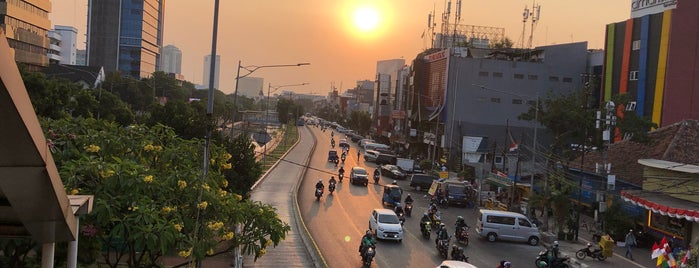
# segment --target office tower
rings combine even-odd
[[[112,0],[88,0],[88,25],[87,62],[89,66],[102,66],[106,72],[120,71],[122,75],[128,76],[138,79],[149,76],[155,71],[159,69],[160,53],[162,46],[164,0],[132,0],[128,1]]]
[[[61,58],[60,63],[70,65],[76,65],[77,41],[77,33],[78,31],[75,27],[69,26],[56,25],[52,31],[60,35],[61,39],[59,47],[61,48],[59,50]]]
[[[203,81],[203,85],[207,87],[208,88],[209,83],[210,71],[211,59],[211,55],[208,55],[204,57],[204,64]],[[219,89],[219,83],[220,75],[219,77],[220,69],[220,55],[216,55],[215,69],[215,73],[214,88]]]
[[[21,1],[0,1],[0,26],[7,37],[9,45],[13,50],[14,56],[16,61],[23,64],[30,70],[38,70],[48,65],[48,50],[49,44],[48,31],[51,27],[51,23],[48,18],[48,14],[51,9],[51,2],[48,0],[25,0]]]
[[[181,74],[182,54],[180,49],[173,45],[166,45],[162,50],[162,54],[161,56],[162,60],[161,69],[163,72],[168,73]]]
[[[76,61],[75,65],[86,66],[86,54],[87,54],[85,49],[80,49],[76,50]]]

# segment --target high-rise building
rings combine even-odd
[[[38,70],[49,65],[48,54],[49,41],[48,36],[48,31],[51,27],[51,23],[48,18],[48,14],[51,9],[51,2],[48,0],[36,0],[8,1],[2,0],[0,7],[0,26],[6,35],[10,47],[13,51],[14,57],[17,62],[22,63],[30,70]]]
[[[85,49],[79,49],[77,50],[76,51],[76,64],[74,65],[85,66],[86,66],[86,56],[87,54]]]
[[[162,58],[161,70],[166,73],[181,74],[182,54],[180,49],[173,45],[166,45],[162,50],[161,58]]]
[[[164,14],[164,0],[133,0],[129,1],[111,0],[89,0],[88,5],[88,24],[87,63],[91,66],[103,66],[106,72],[120,71],[124,75],[139,79],[143,77],[148,77],[159,68],[163,32]]]
[[[208,89],[210,75],[211,57],[211,55],[208,55],[204,57],[204,64],[203,81],[203,85],[207,87]],[[220,55],[216,55],[215,68],[215,73],[214,88],[219,89],[220,91],[219,85],[219,81],[220,75],[219,77],[220,69]]]
[[[56,25],[52,31],[50,31],[60,36],[60,42],[58,45],[59,48],[58,51],[61,58],[59,62],[62,64],[71,65],[76,65],[77,41],[77,28],[70,26],[66,26]]]
[[[57,32],[53,30],[49,30],[47,34],[49,41],[49,45],[47,53],[49,60],[49,64],[57,64],[64,60],[61,54],[62,36]]]

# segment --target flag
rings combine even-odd
[[[667,262],[665,260],[665,256],[666,255],[662,254],[658,256],[656,266],[659,268],[667,267]]]
[[[509,152],[511,152],[515,151],[519,148],[519,144],[515,141],[509,146]]]
[[[672,253],[673,252],[666,252],[667,257],[668,259],[667,263],[669,268],[677,268],[677,264]]]
[[[655,242],[653,245],[651,254],[651,258],[654,259],[658,258],[659,256],[663,254],[663,248]]]
[[[691,256],[690,251],[691,253],[691,247],[689,247],[686,252],[686,253],[683,257],[681,261],[682,266],[683,266],[687,265]]]

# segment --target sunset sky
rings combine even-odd
[[[408,65],[419,52],[429,47],[428,34],[424,39],[420,37],[427,28],[428,14],[435,10],[439,19],[448,1],[410,0],[364,0],[352,1],[330,0],[264,0],[244,1],[220,0],[220,9],[217,55],[221,55],[221,90],[228,93],[233,91],[238,59],[245,65],[271,65],[310,62],[310,66],[260,69],[250,76],[264,78],[266,86],[311,83],[308,85],[282,89],[304,93],[327,94],[333,84],[342,91],[354,87],[357,80],[374,79],[377,60],[404,58]],[[588,41],[588,48],[603,48],[605,24],[626,20],[630,15],[630,0],[539,0],[535,3],[541,6],[540,19],[534,30],[533,46]],[[196,84],[202,83],[203,58],[211,52],[214,0],[166,0],[165,5],[164,45],[173,44],[183,52],[182,72],[186,79]],[[507,37],[517,44],[522,37],[522,15],[525,5],[531,9],[532,0],[490,0],[486,1],[462,0],[460,24],[496,27],[503,27]],[[54,25],[69,25],[78,28],[80,48],[84,48],[87,10],[87,0],[54,0],[50,19]],[[456,8],[456,0],[452,0],[452,24]],[[528,20],[525,33],[528,38],[531,25]],[[438,19],[436,30],[441,25]],[[241,69],[241,76],[247,72]]]

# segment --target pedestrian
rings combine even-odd
[[[636,245],[636,239],[633,233],[633,229],[630,229],[625,238],[625,245],[626,251],[625,256],[630,259],[633,260],[632,252],[631,248]]]

